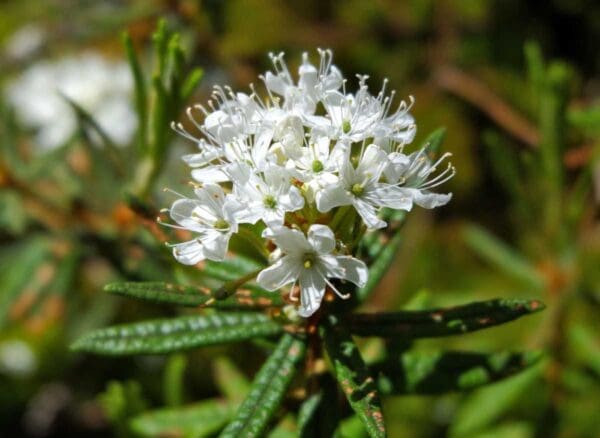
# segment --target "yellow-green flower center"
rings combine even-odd
[[[314,264],[314,259],[313,255],[307,255],[304,257],[303,264],[304,268],[306,269],[310,269]]]
[[[318,160],[314,160],[312,163],[312,168],[313,172],[317,173],[321,172],[324,168],[324,166],[322,162]]]
[[[351,188],[351,193],[356,196],[358,196],[362,195],[364,191],[364,187],[360,184],[354,184]]]
[[[342,130],[344,134],[348,134],[350,132],[351,128],[351,124],[349,120],[344,120],[342,123]]]
[[[230,226],[228,222],[226,220],[222,219],[218,219],[218,220],[214,222],[213,227],[217,230],[223,231],[228,230]]]
[[[271,195],[266,195],[263,200],[264,205],[268,208],[273,209],[277,206],[277,202],[275,198]]]

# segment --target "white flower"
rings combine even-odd
[[[339,89],[342,85],[343,79],[341,73],[332,63],[332,51],[318,49],[320,63],[318,69],[309,62],[307,53],[303,53],[303,61],[298,70],[299,78],[297,86],[294,82],[284,59],[283,53],[269,55],[272,61],[275,72],[267,72],[262,78],[269,93],[274,93],[283,97],[282,108],[292,111],[301,116],[314,114],[318,102],[326,93]]]
[[[131,141],[137,125],[137,119],[130,100],[133,85],[127,64],[123,62],[112,62],[95,53],[87,53],[65,58],[53,62],[46,61],[32,65],[15,81],[10,84],[7,90],[7,98],[14,107],[19,121],[24,125],[37,131],[36,143],[43,151],[62,146],[75,132],[77,125],[76,116],[61,94],[71,99],[92,115],[101,127],[116,144],[125,145]]]
[[[421,207],[430,209],[444,205],[450,201],[452,194],[438,194],[429,190],[444,183],[453,177],[455,173],[455,168],[449,163],[445,170],[441,172],[435,177],[430,179],[431,175],[437,170],[437,166],[452,154],[447,153],[442,155],[435,163],[431,163],[424,150],[420,150],[407,156],[401,153],[393,153],[389,155],[389,164],[385,171],[386,176],[390,182],[396,186],[398,191],[403,193],[415,203]]]
[[[172,245],[174,257],[180,262],[187,265],[193,265],[205,259],[220,261],[225,258],[228,245],[231,236],[238,231],[238,216],[243,207],[234,197],[226,196],[222,188],[218,185],[209,183],[200,188],[195,189],[196,199],[183,198],[175,201],[169,211],[171,218],[179,224],[179,228],[193,232],[196,236],[190,241]]]
[[[388,207],[396,209],[410,210],[412,204],[411,199],[394,185],[380,182],[382,172],[388,165],[388,157],[377,145],[368,145],[358,165],[355,169],[349,159],[345,159],[341,164],[339,181],[335,184],[329,185],[317,194],[316,202],[318,210],[325,213],[335,207],[347,205],[353,205],[356,210],[362,218],[369,229],[376,229],[386,227],[386,222],[377,217],[377,210],[381,207]]]
[[[297,211],[304,206],[304,199],[298,189],[291,184],[289,175],[283,168],[276,166],[269,167],[262,174],[253,174],[250,167],[242,163],[231,170],[234,181],[234,193],[245,206],[244,210],[240,213],[240,220],[249,223],[255,223],[259,220],[270,226],[281,226],[284,222],[285,213]]]
[[[309,317],[318,309],[322,300],[327,285],[342,298],[348,298],[348,295],[341,294],[328,279],[335,278],[349,281],[361,287],[366,284],[368,273],[367,267],[362,261],[350,256],[334,255],[336,244],[334,234],[330,228],[324,225],[311,225],[306,236],[300,231],[283,227],[275,229],[266,229],[262,236],[274,241],[277,246],[284,254],[277,262],[260,272],[256,281],[263,287],[272,291],[277,290],[288,284],[299,284],[301,305],[298,314],[304,317]]]
[[[251,84],[251,94],[235,93],[228,87],[216,87],[207,106],[197,105],[187,110],[189,120],[202,139],[180,123],[172,125],[174,129],[197,145],[199,152],[182,157],[192,169],[192,177],[215,192],[219,190],[220,204],[206,215],[207,200],[181,200],[173,206],[172,217],[182,227],[201,234],[195,240],[176,245],[175,254],[182,263],[192,264],[204,258],[223,259],[230,235],[237,231],[238,224],[256,224],[267,227],[262,236],[278,246],[266,257],[271,265],[259,274],[257,280],[266,289],[275,290],[292,283],[292,296],[299,283],[301,302],[298,314],[307,318],[317,310],[328,286],[337,294],[345,298],[330,282],[332,278],[347,280],[361,286],[365,284],[368,272],[364,263],[350,255],[337,253],[334,232],[354,242],[340,241],[339,248],[355,248],[365,229],[383,228],[387,224],[377,216],[381,208],[409,210],[416,204],[430,209],[448,202],[451,194],[434,194],[430,190],[452,177],[455,169],[451,167],[436,175],[434,170],[446,156],[434,163],[429,162],[424,149],[408,156],[402,151],[413,140],[416,130],[415,122],[409,111],[413,101],[401,102],[392,109],[395,94],[386,92],[386,80],[378,94],[372,96],[367,85],[367,76],[360,76],[357,93],[347,93],[342,75],[332,63],[331,51],[321,51],[319,68],[310,63],[306,53],[298,70],[298,82],[293,79],[282,54],[270,56],[275,70],[262,76],[268,96],[262,98]],[[357,219],[347,230],[340,229],[350,223],[346,213]],[[309,227],[306,237],[297,227]],[[198,197],[204,199],[203,191],[197,191]],[[217,227],[216,223],[228,224],[225,228]]]
[[[402,100],[393,114],[389,114],[395,93],[393,92],[388,96],[385,91],[387,82],[385,80],[381,90],[376,97],[370,94],[366,81],[369,77],[363,74],[359,79],[359,89],[355,95],[341,91],[329,91],[322,97],[322,102],[327,114],[323,116],[317,115],[307,117],[307,122],[315,131],[346,143],[360,142],[369,138],[373,138],[389,142],[406,144],[412,141],[416,132],[416,128],[413,118],[408,112],[412,103],[408,105]]]
[[[302,148],[300,155],[291,159],[286,163],[286,167],[291,175],[304,183],[303,190],[306,197],[309,202],[314,202],[316,193],[324,187],[334,184],[338,181],[337,173],[339,169],[339,164],[344,158],[347,152],[346,146],[341,143],[337,143],[332,146],[329,137],[322,136],[315,141],[310,141],[308,147]]]

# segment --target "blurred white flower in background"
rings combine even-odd
[[[4,45],[4,52],[7,57],[13,60],[21,60],[33,55],[41,49],[44,44],[46,37],[46,35],[43,29],[36,25],[30,24],[22,27],[10,36]]]
[[[18,120],[27,127],[36,130],[36,143],[40,150],[51,150],[64,144],[75,132],[77,125],[76,116],[61,94],[71,99],[93,116],[100,126],[117,145],[124,145],[131,141],[137,126],[137,118],[130,100],[133,84],[128,65],[124,62],[113,62],[96,53],[87,52],[82,54],[51,61],[39,62],[26,69],[17,79],[8,86],[6,93],[9,101],[14,107]]]
[[[35,355],[31,348],[27,343],[20,340],[10,340],[0,343],[0,372],[19,377],[25,377],[31,375],[37,369],[37,360]]]

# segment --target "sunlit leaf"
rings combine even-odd
[[[327,353],[333,366],[333,371],[343,392],[351,406],[361,420],[371,437],[386,437],[386,432],[381,405],[376,384],[361,356],[359,351],[351,336],[345,330],[338,330],[334,325],[328,325],[322,328],[321,333]]]
[[[257,437],[262,435],[279,406],[304,356],[306,348],[304,339],[297,338],[290,334],[284,334],[276,348],[258,373],[253,382],[250,392],[236,414],[234,419],[221,434],[221,438],[238,437]]]
[[[465,333],[483,329],[511,321],[520,317],[543,310],[545,306],[537,300],[522,300],[496,299],[447,308],[434,309],[419,311],[403,311],[384,313],[360,313],[349,315],[344,321],[344,325],[351,333],[361,336],[373,336],[415,338],[435,337],[446,336]]]
[[[256,313],[222,313],[210,315],[196,315],[167,319],[153,320],[130,324],[120,325],[97,330],[83,336],[73,344],[72,348],[77,351],[84,351],[99,354],[109,355],[160,354],[190,349],[195,347],[242,341],[257,337],[267,337],[276,335],[281,332],[281,327],[264,315]]]
[[[204,437],[211,436],[223,428],[227,423],[235,411],[235,406],[221,400],[206,400],[201,402],[186,406],[175,408],[168,408],[149,411],[135,417],[130,422],[130,427],[135,434],[144,437]]]

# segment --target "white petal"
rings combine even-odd
[[[292,186],[289,190],[288,194],[281,196],[279,200],[279,205],[287,211],[296,211],[300,209],[304,206],[304,199],[300,191],[296,187]]]
[[[300,275],[299,281],[301,292],[301,305],[298,314],[303,317],[308,317],[315,313],[319,308],[325,292],[326,284],[325,280],[315,269],[303,269]]]
[[[201,261],[205,259],[203,250],[203,246],[196,240],[193,240],[181,243],[174,246],[173,250],[173,254],[176,260],[181,263],[187,265],[194,265]]]
[[[368,278],[368,268],[364,262],[356,258],[349,256],[333,256],[330,255],[322,257],[322,260],[328,264],[332,264],[335,263],[342,275],[331,275],[331,277],[337,278],[349,281],[360,287],[365,285]]]
[[[263,231],[263,237],[274,241],[277,246],[286,254],[293,254],[300,255],[309,251],[312,249],[305,236],[301,231],[284,227],[279,227],[275,228],[268,228]]]
[[[387,224],[376,216],[376,210],[374,206],[358,198],[355,198],[353,204],[355,208],[369,229],[375,229],[384,228]]]
[[[228,245],[230,239],[231,233],[224,233],[216,230],[210,233],[209,237],[202,239],[203,248],[204,256],[208,259],[216,261],[220,261],[224,260],[227,251]]]
[[[257,277],[257,283],[262,287],[268,290],[273,291],[277,290],[286,285],[295,282],[298,278],[300,270],[302,266],[292,262],[294,261],[289,256],[285,256],[276,262],[276,263],[261,271]]]
[[[183,198],[175,201],[169,210],[171,218],[180,225],[190,230],[199,232],[205,230],[207,226],[206,223],[212,224],[217,218],[213,212],[209,209],[208,209],[197,200]],[[195,216],[204,221],[205,223],[202,223],[193,217]]]
[[[379,205],[395,209],[409,211],[412,209],[413,199],[410,194],[406,193],[405,188],[389,185],[380,185],[374,189],[368,196],[373,198]]]
[[[210,182],[214,183],[230,181],[226,173],[222,171],[222,166],[210,166],[205,168],[193,169],[191,172],[192,178],[197,181],[201,183],[205,183]]]
[[[322,254],[327,254],[333,251],[336,243],[334,234],[332,230],[326,225],[315,224],[310,226],[307,237],[308,242],[314,249],[317,253]]]
[[[321,212],[327,212],[336,207],[351,204],[353,199],[348,193],[340,184],[336,184],[324,188],[317,193],[316,199],[317,209]]]
[[[411,191],[414,202],[418,205],[424,208],[431,209],[447,204],[451,200],[452,196],[452,193],[444,194],[438,194],[430,192],[418,190],[419,189],[407,189]]]
[[[356,172],[360,174],[368,174],[373,176],[373,178],[378,179],[384,169],[388,164],[387,154],[376,145],[372,144],[367,147],[357,168]]]

